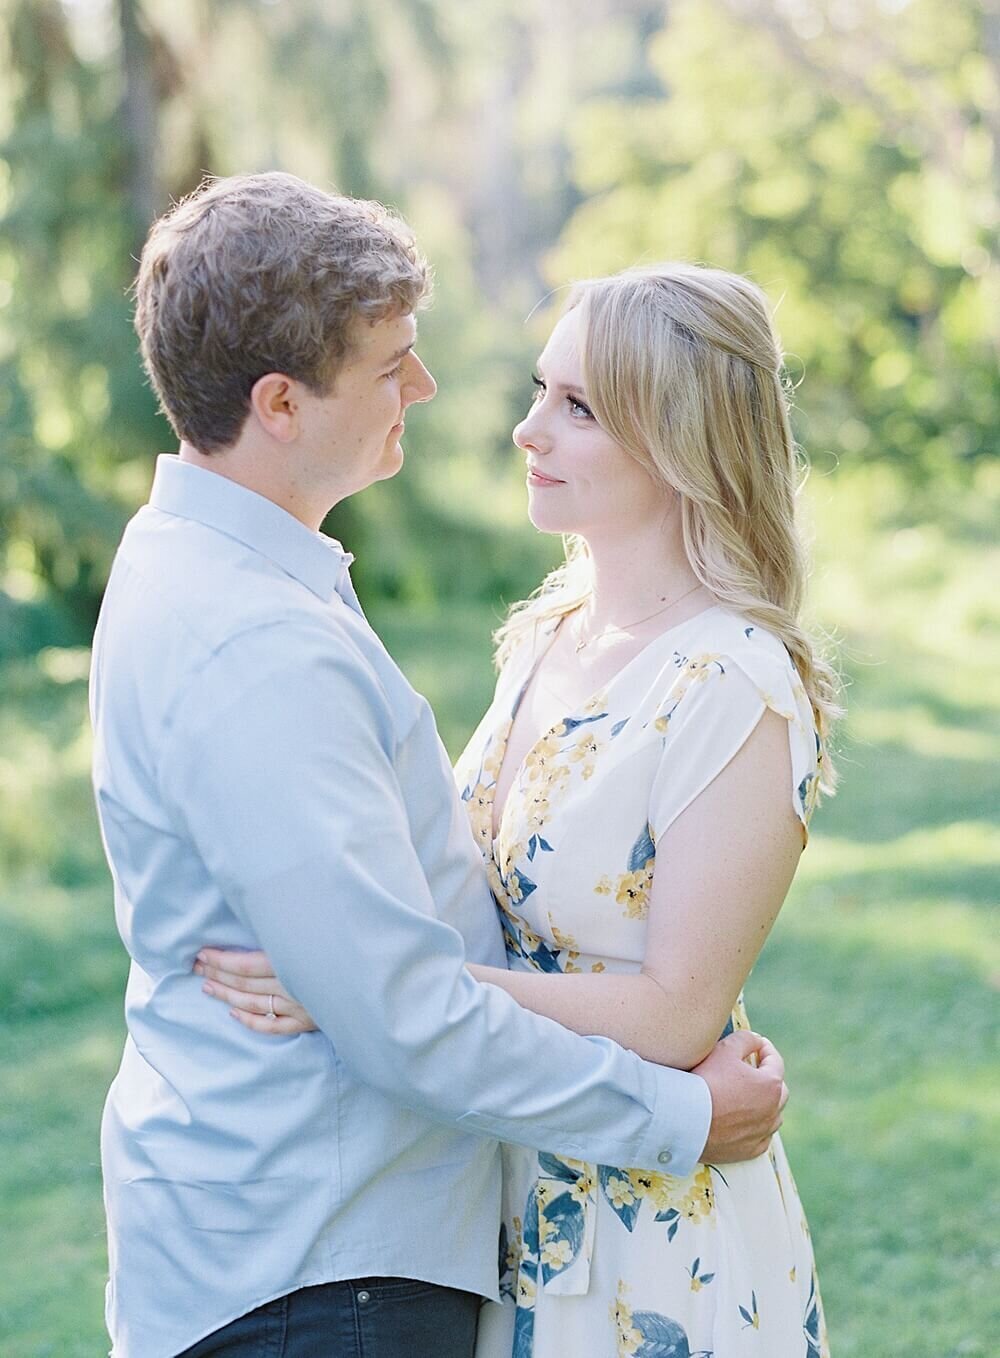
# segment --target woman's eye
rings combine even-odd
[[[591,418],[592,414],[591,410],[583,403],[572,396],[567,397],[572,412],[575,416],[579,415],[584,417]]]
[[[533,373],[530,377],[534,387],[532,398],[533,403],[536,401],[545,393],[546,385],[542,379]]]

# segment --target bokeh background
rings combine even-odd
[[[120,529],[148,491],[154,455],[173,443],[139,371],[126,293],[149,221],[204,174],[279,168],[399,207],[437,266],[437,304],[421,319],[421,352],[441,384],[438,400],[409,419],[405,471],[337,511],[329,527],[357,553],[357,582],[371,616],[414,683],[431,697],[452,754],[461,747],[491,695],[490,635],[506,604],[530,591],[559,550],[526,525],[522,467],[509,432],[528,401],[530,368],[567,281],[645,260],[685,258],[750,272],[774,300],[796,393],[796,432],[812,466],[802,505],[815,556],[811,615],[836,641],[848,689],[840,795],[822,810],[789,903],[747,990],[752,1019],[784,1048],[792,1091],[786,1138],[812,1225],[836,1358],[940,1358],[997,1353],[997,934],[1000,593],[998,428],[1000,424],[1000,4],[988,0],[339,0],[0,0],[0,1223],[0,1350],[8,1358],[87,1358],[103,1352],[104,1245],[97,1144],[100,1106],[120,1051],[125,967],[89,795],[86,685],[89,638]]]

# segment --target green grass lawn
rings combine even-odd
[[[816,815],[813,838],[786,909],[746,991],[753,1022],[780,1043],[793,1089],[784,1138],[812,1224],[835,1358],[948,1358],[997,1352],[997,988],[1000,975],[995,907],[1000,866],[997,771],[1000,753],[1000,613],[997,552],[988,541],[999,498],[996,483],[935,507],[935,520],[922,525],[891,482],[876,473],[810,491],[819,532],[816,608],[840,633],[851,713],[841,745],[842,792]],[[84,653],[60,651],[8,666],[0,675],[0,914],[4,943],[0,965],[0,1218],[7,1247],[0,1277],[0,1352],[6,1358],[91,1358],[106,1351],[102,1314],[105,1261],[97,1140],[101,1104],[121,1049],[124,970],[87,784]],[[383,606],[373,617],[411,678],[433,701],[453,754],[476,722],[490,695],[489,631],[495,620],[479,607],[420,614]]]

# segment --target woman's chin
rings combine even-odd
[[[565,515],[557,515],[543,505],[535,504],[529,497],[528,512],[529,521],[536,530],[543,533],[560,534],[575,532],[575,528],[565,521]]]

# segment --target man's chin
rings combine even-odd
[[[405,453],[401,443],[398,439],[396,441],[387,445],[385,454],[380,463],[377,476],[378,480],[390,479],[400,471],[405,459]]]

